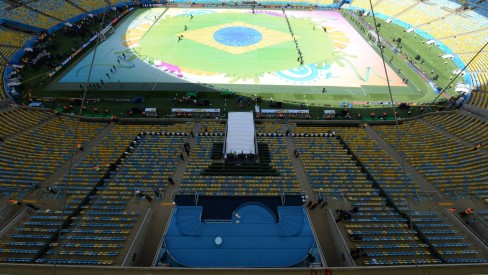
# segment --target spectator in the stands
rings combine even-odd
[[[325,202],[324,200],[321,206],[321,208],[322,208],[328,205],[328,203],[326,199]]]
[[[21,202],[18,201],[12,198],[9,199],[9,203],[11,203],[13,205],[21,205]]]
[[[482,148],[483,144],[481,143],[480,143],[475,147],[474,146],[473,151],[475,151]]]
[[[464,211],[459,213],[461,216],[462,217],[466,217],[474,213],[474,209],[472,208],[466,208]]]
[[[52,187],[49,186],[45,188],[49,191],[47,192],[49,192],[53,194],[57,194],[57,190],[56,192]]]

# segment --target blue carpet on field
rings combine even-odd
[[[286,267],[295,265],[305,259],[314,245],[314,240],[309,221],[302,206],[285,206],[280,202],[272,207],[261,202],[246,202],[236,207],[229,217],[220,221],[207,219],[206,222],[202,222],[202,214],[207,205],[178,205],[173,212],[165,239],[165,247],[172,258],[181,265],[192,267]]]

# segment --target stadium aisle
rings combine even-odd
[[[332,208],[334,211],[335,202],[331,202],[330,207],[321,208],[317,208],[313,210],[307,209],[307,211],[312,221],[312,225],[316,234],[323,253],[328,266],[339,266],[339,262],[336,253],[324,253],[327,251],[334,251],[334,240],[331,238],[332,234],[328,220],[326,217],[326,212],[328,208]],[[311,187],[301,161],[300,157],[295,158],[294,153],[296,147],[290,135],[284,137],[289,154],[290,159],[293,166],[302,191],[307,193],[309,197],[309,200],[315,200],[317,199]],[[281,131],[286,132],[290,130],[289,125],[281,125]]]
[[[73,156],[73,160],[71,164],[71,167],[73,167],[87,155],[104,139],[104,137],[108,135],[115,126],[115,123],[110,123],[96,136],[85,146],[83,151],[79,151]],[[46,180],[42,185],[43,189],[46,186],[51,186],[60,179],[63,175],[68,173],[70,167],[70,160],[68,159],[65,164],[64,164],[54,173],[48,178]]]
[[[376,131],[368,125],[367,125],[365,129],[372,139],[376,141],[380,147],[394,159],[398,163],[401,168],[402,166],[402,159],[400,155],[384,140],[380,137]],[[429,182],[419,173],[407,162],[404,163],[405,170],[422,189],[421,191],[436,192],[436,190],[433,185]]]
[[[189,160],[185,153],[185,160],[179,162],[172,177],[175,182],[175,185],[169,185],[166,191],[162,202],[155,201],[151,204],[147,204],[147,207],[151,208],[153,212],[146,235],[144,248],[143,248],[138,266],[144,266],[148,267],[152,265],[153,259],[159,249],[159,244],[165,228],[169,221],[173,207],[172,200],[173,202],[173,194],[177,191],[183,177],[184,172]],[[188,143],[193,150],[196,139],[197,138],[189,136],[187,140]],[[202,125],[199,123],[195,123],[193,129],[192,128],[193,133],[197,133]],[[192,154],[192,150],[190,150],[190,157]]]
[[[315,199],[315,197],[311,187],[310,186],[307,176],[303,168],[302,163],[300,157],[296,158],[294,156],[294,151],[296,147],[290,135],[284,137],[291,161],[293,166],[302,191],[307,193],[310,199]],[[281,125],[281,132],[286,132],[287,130],[291,130],[288,125]]]
[[[56,116],[52,116],[48,118],[29,128],[29,131],[34,131],[37,129],[42,127],[50,121],[57,117]],[[2,136],[3,142],[4,142],[11,139],[17,139],[18,135],[22,133],[22,131],[16,133],[14,133],[10,135],[6,135]]]
[[[474,145],[471,143],[457,136],[450,133],[449,133],[443,129],[423,119],[418,119],[418,121],[428,126],[429,127],[433,128],[437,131],[443,134],[447,137],[453,139],[462,144],[468,148],[472,148]],[[478,150],[478,153],[488,155],[488,151],[484,150]]]
[[[186,152],[182,152],[184,156],[184,160],[179,162],[172,176],[173,179],[175,183],[175,185],[169,185],[167,191],[165,192],[165,196],[163,200],[165,202],[172,202],[173,199],[172,194],[179,189],[179,184],[180,184],[184,174],[186,167],[189,162],[189,160],[192,156],[193,151],[196,140],[196,138],[190,135],[186,141],[190,144],[190,157],[189,157],[184,153]],[[198,133],[201,127],[201,123],[194,123],[193,130],[192,128],[193,133]]]

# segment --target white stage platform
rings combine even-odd
[[[247,154],[256,154],[255,139],[255,128],[253,118],[253,112],[229,112],[228,115],[227,128],[227,132],[225,150],[225,154],[229,154],[233,153],[240,154],[242,153]]]

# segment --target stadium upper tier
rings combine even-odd
[[[390,128],[383,126],[379,126],[375,127],[379,134],[398,151],[404,153],[408,162],[421,174],[427,179],[435,184],[436,188],[442,192],[455,194],[457,192],[471,192],[482,197],[486,196],[486,184],[484,184],[488,175],[485,168],[488,161],[488,157],[483,153],[471,150],[475,145],[471,145],[470,147],[453,142],[442,132],[435,128],[438,127],[450,133],[454,132],[456,128],[449,125],[458,123],[458,128],[466,130],[476,128],[479,130],[486,128],[484,122],[476,121],[475,119],[462,116],[457,118],[451,118],[458,121],[447,121],[440,120],[436,117],[427,119],[431,123],[422,123],[416,122],[415,128],[408,124],[404,124],[400,127],[403,139],[401,143],[396,137],[396,133],[392,133]],[[469,123],[462,123],[468,120],[474,120]],[[446,123],[446,128],[441,127]],[[435,127],[429,124],[439,125]],[[442,147],[437,146],[442,143]],[[469,169],[465,168],[469,165]],[[462,135],[459,138],[463,139]]]
[[[373,6],[373,9],[377,12],[389,15],[394,15],[403,12],[403,11],[412,7],[419,3],[418,1],[412,0],[399,1],[395,0],[384,0],[376,2]]]
[[[470,5],[470,10],[466,10],[458,3],[452,1],[438,0],[420,1],[410,0],[406,1],[384,0],[377,0],[372,1],[374,11],[404,22],[429,34],[437,39],[457,54],[466,65],[488,41],[488,20],[486,16],[488,10],[486,2],[479,3],[475,5]],[[469,103],[485,108],[488,108],[488,95],[486,95],[486,85],[488,82],[488,61],[486,55],[488,51],[486,48],[481,54],[476,57],[468,67],[468,72],[471,72],[479,81],[481,91],[474,94],[470,97]],[[371,10],[369,0],[353,0],[350,6],[367,10]]]
[[[433,20],[433,19],[445,16],[451,13],[453,11],[443,8],[441,4],[441,6],[436,6],[431,2],[419,2],[415,5],[412,5],[412,8],[409,10],[394,17],[415,26],[423,24]]]
[[[22,47],[27,41],[34,37],[34,35],[23,32],[13,30],[1,27],[0,28],[0,41],[2,41],[2,44],[8,46],[18,47]]]
[[[25,6],[14,7],[9,5],[4,2],[0,2],[0,16],[2,19],[6,19],[37,27],[46,29],[62,22],[57,19],[40,14],[40,13]]]
[[[89,11],[98,9],[103,7],[107,5],[107,1],[99,0],[79,0],[75,1],[71,1],[83,9]]]
[[[29,6],[37,10],[47,14],[55,18],[60,18],[58,19],[66,20],[78,15],[84,11],[78,9],[68,2],[61,0],[38,0],[38,1],[30,3]]]

